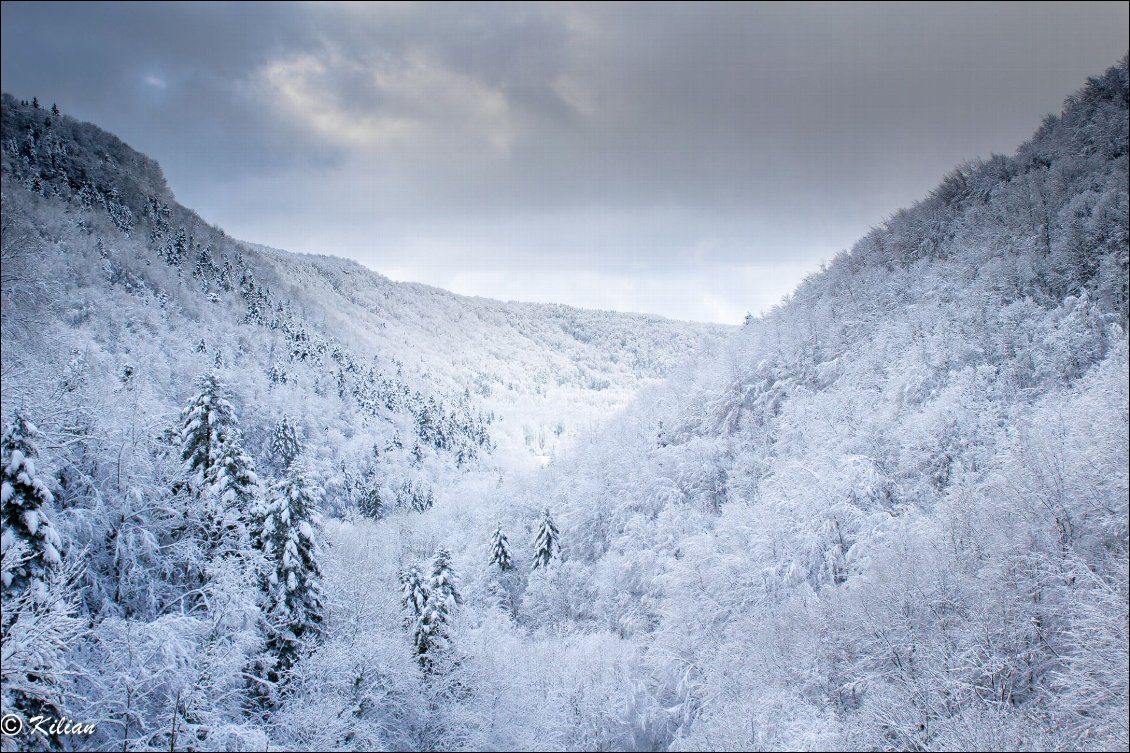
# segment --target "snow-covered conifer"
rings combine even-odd
[[[501,529],[501,523],[496,528],[491,540],[491,551],[489,565],[497,565],[500,570],[504,572],[513,569],[514,565],[511,557],[509,544],[506,536]]]
[[[262,516],[260,489],[253,461],[242,448],[242,440],[234,410],[226,395],[226,388],[213,372],[200,378],[197,383],[199,390],[181,413],[181,454],[190,488],[203,503],[201,523],[205,529],[206,545],[209,552],[234,553],[245,549],[248,543],[246,523]]]
[[[399,578],[402,589],[402,602],[407,612],[406,622],[410,626],[414,624],[424,609],[428,596],[428,588],[427,583],[418,567],[413,566],[400,571]]]
[[[457,588],[458,574],[452,566],[450,553],[446,548],[441,546],[437,551],[432,564],[432,569],[428,584],[428,601],[437,603],[448,615],[453,611],[456,605],[463,603]]]
[[[363,484],[357,504],[358,511],[366,517],[376,520],[381,519],[385,513],[385,505],[381,493],[381,485],[374,475],[369,475],[361,482]]]
[[[324,615],[324,599],[318,549],[313,527],[317,504],[314,490],[302,471],[292,467],[283,479],[274,486],[271,500],[267,507],[260,539],[268,559],[264,585],[268,601],[267,608],[270,630],[267,645],[276,662],[270,676],[274,682],[289,669],[301,655],[304,647],[321,637]]]
[[[545,508],[540,526],[535,538],[534,546],[533,569],[548,567],[551,562],[560,552],[559,532],[553,521],[548,508]]]
[[[446,645],[448,638],[448,625],[454,614],[455,609],[462,601],[457,589],[458,575],[452,566],[450,554],[446,548],[440,546],[433,560],[431,572],[427,585],[426,596],[423,606],[417,617],[413,633],[414,645],[422,666],[426,669],[431,667],[437,653]]]
[[[16,413],[0,441],[0,462],[2,466],[2,483],[0,493],[2,532],[0,550],[6,552],[20,544],[26,551],[26,556],[9,561],[1,574],[5,596],[20,591],[30,591],[35,599],[46,599],[49,572],[61,564],[62,544],[43,507],[52,505],[53,495],[36,475],[34,460],[37,453],[33,440],[40,432],[23,415]]]
[[[301,450],[295,423],[285,414],[276,424],[273,431],[269,447],[270,457],[275,466],[281,470],[288,469]]]

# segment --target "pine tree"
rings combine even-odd
[[[245,550],[248,544],[246,523],[262,515],[259,487],[253,461],[242,449],[242,441],[234,409],[226,396],[226,388],[213,372],[200,378],[197,383],[199,390],[181,413],[181,451],[190,490],[203,502],[200,523],[204,529],[205,543],[208,554],[233,554]]]
[[[269,446],[269,451],[272,461],[277,468],[284,471],[289,468],[293,461],[299,454],[301,449],[295,424],[288,415],[284,415],[275,426]]]
[[[27,590],[37,602],[46,599],[50,572],[61,565],[61,541],[43,508],[53,503],[53,495],[36,476],[34,462],[37,452],[32,440],[39,435],[38,429],[17,412],[0,440],[0,460],[3,464],[0,494],[2,532],[0,548],[5,553],[17,546],[25,551],[19,559],[11,558],[1,575],[5,597]]]
[[[197,381],[198,392],[190,400],[182,411],[180,435],[181,457],[189,478],[189,484],[193,492],[202,493],[207,485],[212,469],[216,465],[226,433],[238,423],[233,405],[226,398],[226,388],[214,372],[202,376]]]
[[[413,636],[414,644],[420,663],[426,670],[431,667],[437,654],[444,648],[448,640],[448,625],[456,608],[462,601],[457,590],[457,574],[452,567],[449,551],[440,546],[433,560],[431,574],[428,581],[425,600],[416,620]]]
[[[363,486],[358,503],[358,511],[366,517],[376,520],[383,518],[385,513],[385,506],[381,494],[381,487],[374,474],[370,472],[362,482]]]
[[[452,568],[450,551],[441,546],[437,551],[433,560],[432,569],[428,584],[429,602],[433,602],[447,614],[451,614],[457,605],[462,604],[462,599],[457,590],[458,573]]]
[[[559,556],[560,551],[559,532],[553,521],[548,508],[543,511],[542,520],[534,542],[533,570],[539,567],[547,568],[555,556]]]
[[[187,257],[191,242],[185,227],[181,226],[177,231],[174,237],[166,247],[164,255],[166,263],[172,266],[179,268]]]
[[[496,528],[491,541],[491,552],[489,564],[498,566],[501,571],[506,572],[514,568],[507,537],[501,530],[500,523]]]
[[[222,554],[238,554],[246,550],[249,543],[247,528],[258,529],[265,513],[259,482],[252,458],[242,449],[242,437],[237,427],[232,427],[225,435],[220,447],[217,462],[211,474],[206,508],[213,538],[217,545],[214,550]]]
[[[283,479],[275,485],[270,503],[267,508],[260,537],[269,562],[263,586],[267,596],[267,609],[270,632],[266,645],[275,663],[268,673],[268,679],[274,684],[294,665],[306,646],[321,636],[325,610],[317,548],[312,523],[316,508],[315,495],[308,480],[300,470],[292,467]]]
[[[419,569],[414,566],[401,571],[399,577],[402,589],[402,602],[407,612],[406,625],[414,626],[417,620],[424,610],[428,597],[428,586]]]

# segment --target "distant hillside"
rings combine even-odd
[[[263,452],[274,424],[285,412],[298,421],[303,431],[325,455],[320,465],[387,477],[386,491],[408,484],[432,487],[469,466],[506,468],[547,461],[557,447],[592,429],[623,405],[641,384],[657,379],[728,329],[724,327],[679,323],[652,316],[586,311],[558,305],[514,304],[465,297],[421,285],[395,283],[355,263],[331,257],[297,255],[236,241],[176,202],[157,164],[96,127],[3,97],[4,240],[4,413],[16,405],[57,409],[60,382],[68,380],[63,402],[128,391],[138,403],[130,409],[134,416],[167,416],[183,402],[195,377],[217,366],[232,387],[251,446]]]

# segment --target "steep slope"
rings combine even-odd
[[[959,749],[1126,747],[1128,542],[1127,369],[1127,66],[1125,60],[1075,94],[1016,154],[961,166],[926,199],[881,224],[764,318],[749,323],[720,357],[640,398],[596,446],[585,446],[558,465],[543,494],[557,500],[565,557],[554,588],[589,595],[565,609],[543,602],[540,625],[622,636],[624,653],[636,653],[651,694],[653,734],[678,748]]]
[[[350,640],[356,669],[356,610],[368,610],[363,627],[380,633],[364,643],[372,660],[360,673],[384,672],[404,709],[381,707],[372,745],[435,747],[424,680],[396,599],[398,568],[434,552],[437,541],[472,542],[465,517],[490,501],[508,474],[540,468],[559,449],[588,436],[638,390],[734,330],[645,316],[469,298],[420,285],[395,283],[350,261],[292,254],[235,241],[176,202],[156,164],[97,127],[3,96],[2,412],[5,427],[3,568],[3,713],[103,720],[82,748],[264,749],[276,738],[299,744],[302,721],[288,727],[280,703],[302,680],[287,681],[279,646],[294,660],[320,641]],[[300,581],[318,593],[320,559],[326,568],[325,633],[316,595],[293,598]],[[364,720],[355,718],[335,747],[365,747]],[[316,679],[320,691],[358,678],[333,664],[336,680]],[[362,538],[310,511],[357,520]],[[294,603],[312,611],[296,624]]]
[[[136,415],[158,416],[180,407],[195,376],[219,364],[233,388],[251,444],[264,448],[273,424],[286,411],[328,456],[322,466],[369,467],[373,448],[393,455],[376,461],[392,478],[424,463],[429,485],[472,462],[503,469],[547,461],[558,446],[590,431],[639,389],[727,330],[723,327],[678,323],[656,317],[474,299],[419,285],[395,283],[349,260],[298,255],[237,242],[177,204],[156,164],[95,127],[5,98],[3,102],[5,415],[13,405],[49,406],[61,380],[70,379],[64,393],[84,389],[92,398],[128,388],[141,396]]]

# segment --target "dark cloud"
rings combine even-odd
[[[660,4],[648,5],[182,4],[3,4],[3,89],[56,102],[68,112],[102,125],[162,162],[177,196],[238,236],[283,247],[351,255],[380,270],[474,293],[644,309],[683,316],[731,318],[766,306],[817,265],[895,209],[920,197],[959,160],[1013,150],[1066,95],[1127,52],[1128,4]]]

